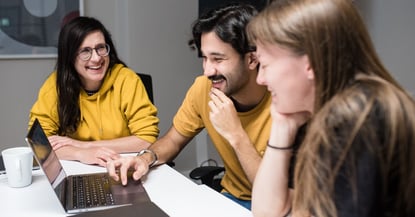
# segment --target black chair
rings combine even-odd
[[[151,75],[140,73],[136,73],[140,78],[142,81],[144,85],[149,98],[152,103],[154,104],[153,91],[152,79]]]
[[[144,85],[148,96],[151,102],[154,104],[153,91],[152,79],[151,75],[142,73],[136,73],[140,78],[142,81]],[[165,163],[171,167],[174,167],[175,165],[176,164],[172,161],[168,162]]]
[[[219,165],[212,166],[208,165],[210,166],[200,166],[192,170],[189,175],[192,179],[196,180],[200,180],[202,184],[204,184],[217,191],[218,192],[220,192],[223,188],[220,183],[222,178],[218,176],[223,173],[225,171],[224,167],[218,166]]]

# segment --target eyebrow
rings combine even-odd
[[[107,43],[104,42],[102,43],[97,43],[94,47],[86,46],[80,46],[81,49],[90,48],[95,48],[99,46],[105,45]]]
[[[215,56],[226,57],[226,55],[222,53],[216,52],[212,52],[208,53],[208,55]],[[203,51],[202,54],[203,56],[207,56],[206,55]]]

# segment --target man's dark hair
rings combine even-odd
[[[196,48],[200,57],[201,55],[201,34],[214,31],[219,38],[224,42],[230,44],[241,56],[249,52],[255,51],[255,47],[250,46],[246,33],[245,28],[251,18],[257,14],[257,10],[253,6],[246,4],[231,4],[226,6],[211,10],[206,13],[193,23],[192,30],[193,38],[189,41],[189,45],[193,48]]]

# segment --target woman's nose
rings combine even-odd
[[[265,80],[263,71],[260,66],[259,68],[256,80],[257,84],[262,85],[266,85],[266,80]]]

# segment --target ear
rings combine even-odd
[[[312,68],[311,64],[307,55],[304,55],[304,59],[305,65],[304,63],[306,76],[308,80],[314,80],[315,77],[313,68]]]
[[[250,52],[248,53],[247,54],[247,60],[248,66],[250,70],[255,70],[257,67],[259,63],[257,58],[256,56],[256,52]]]

